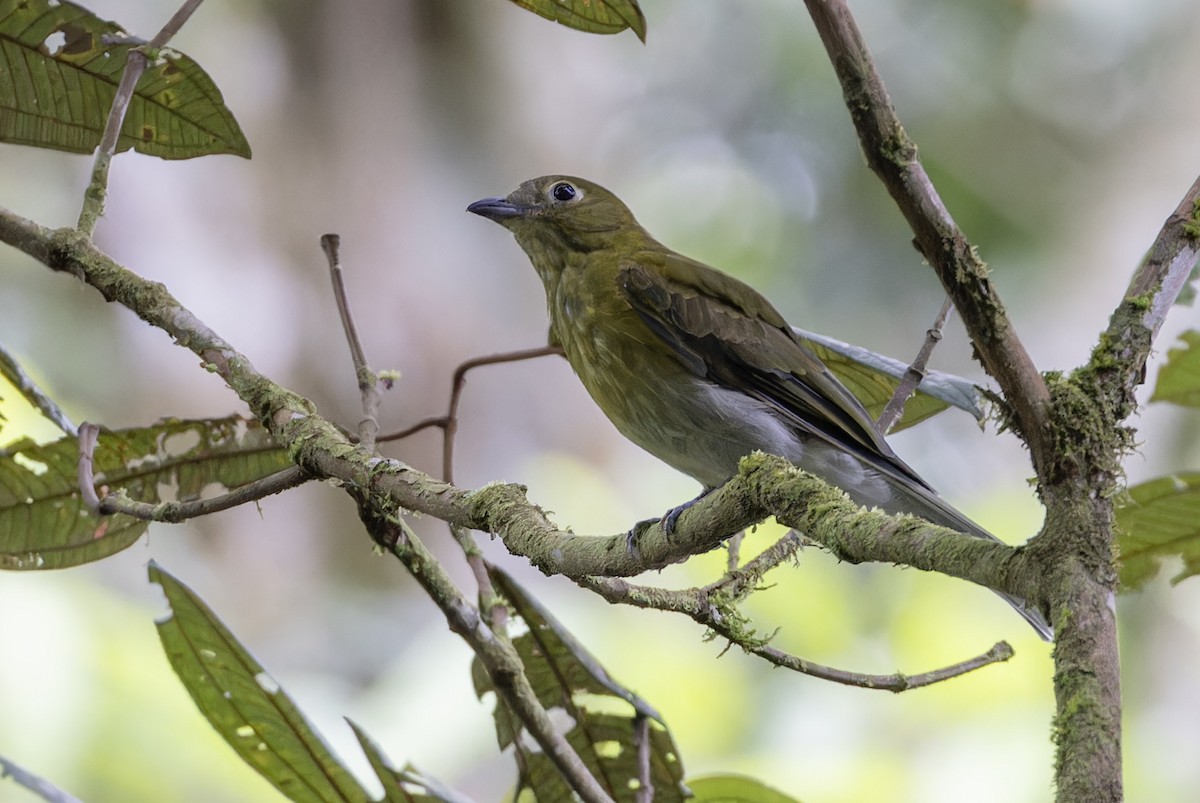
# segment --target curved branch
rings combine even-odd
[[[747,628],[744,618],[734,604],[753,589],[766,571],[793,556],[804,540],[793,531],[741,568],[730,572],[716,582],[700,588],[673,590],[635,585],[618,578],[585,577],[575,581],[581,586],[595,592],[608,601],[637,607],[681,613],[719,636],[776,666],[844,685],[899,693],[950,679],[990,664],[1007,660],[1013,656],[1012,648],[1005,642],[997,643],[986,653],[946,667],[914,675],[899,673],[885,675],[851,672],[812,662],[770,646],[771,637],[764,638]]]
[[[572,745],[557,728],[526,675],[520,656],[508,641],[484,622],[478,609],[471,605],[438,562],[412,530],[400,518],[382,518],[368,497],[358,496],[361,519],[374,540],[398,558],[444,614],[450,628],[470,646],[489,675],[497,692],[525,727],[529,736],[536,742],[582,800],[592,803],[612,803],[612,799],[590,772]]]
[[[1192,276],[1200,256],[1200,178],[1197,178],[1165,222],[1145,258],[1132,277],[1121,303],[1115,309],[1106,332],[1093,355],[1093,363],[1101,361],[1106,351],[1119,359],[1124,371],[1122,388],[1128,395],[1143,379],[1145,365],[1151,353],[1151,346],[1167,315]],[[1127,408],[1123,414],[1129,415],[1133,408]]]
[[[181,305],[160,283],[147,281],[120,266],[74,229],[50,230],[0,208],[0,237],[54,269],[71,273],[191,350],[241,398],[298,465],[318,479],[334,479],[404,509],[415,510],[457,526],[497,533],[512,552],[525,556],[545,572],[580,577],[591,575],[631,576],[714,548],[730,535],[773,514],[783,525],[795,528],[849,562],[887,562],[944,573],[1032,601],[1042,599],[1037,576],[1023,552],[1000,543],[974,538],[906,516],[896,517],[859,508],[844,493],[778,457],[756,454],[744,459],[735,478],[684,512],[668,540],[656,522],[640,533],[636,555],[627,549],[626,534],[594,538],[560,531],[537,506],[529,503],[521,486],[494,484],[469,492],[436,479],[401,462],[380,457],[357,446],[338,427],[316,414],[307,400],[258,373],[248,359]]]
[[[1046,435],[1050,397],[1047,387],[1017,335],[988,276],[989,271],[941,201],[919,159],[917,149],[902,126],[859,30],[843,0],[804,0],[836,72],[868,165],[880,177],[913,231],[918,246],[959,311],[976,352],[986,371],[996,380],[1013,411],[1013,424],[1028,444],[1036,468],[1047,462],[1051,447]]]
[[[666,566],[717,547],[730,535],[774,515],[780,524],[800,531],[840,559],[852,563],[881,562],[938,572],[1031,601],[1041,599],[1040,571],[1019,548],[966,535],[907,515],[897,516],[859,507],[845,493],[777,456],[757,452],[741,460],[737,475],[683,512],[668,538],[657,521],[638,533],[637,550],[629,550],[627,534],[600,537],[561,532],[539,508],[527,501],[523,486],[492,484],[466,494],[472,525],[498,534],[511,552],[526,557],[543,572],[578,579],[590,576],[626,577]]]

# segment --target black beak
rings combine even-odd
[[[498,222],[504,219],[522,216],[525,212],[525,208],[514,204],[505,198],[485,198],[472,203],[467,207],[467,211]]]

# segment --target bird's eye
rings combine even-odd
[[[550,192],[551,196],[556,200],[560,202],[567,202],[576,198],[578,191],[572,184],[565,182],[559,182],[553,186]]]

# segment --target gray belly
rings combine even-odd
[[[756,450],[783,457],[845,490],[857,503],[894,510],[895,494],[887,477],[850,454],[797,430],[766,403],[704,380],[690,377],[661,387],[656,395],[622,394],[619,387],[605,388],[601,392],[618,396],[623,400],[609,416],[622,434],[658,458],[710,488],[718,486],[735,473],[740,459]]]

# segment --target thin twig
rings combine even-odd
[[[520,361],[551,355],[563,355],[562,348],[554,345],[495,354],[472,359],[460,364],[453,375],[452,388],[444,432],[443,467],[443,479],[448,483],[453,483],[453,458],[455,438],[458,426],[458,411],[459,403],[466,379],[466,374],[474,368],[489,365]]]
[[[451,391],[447,414],[443,416],[430,417],[402,430],[377,437],[378,442],[401,440],[427,428],[441,428],[443,432],[443,479],[449,483],[453,482],[453,460],[454,444],[458,422],[458,409],[462,393],[465,387],[466,374],[475,367],[526,360],[551,355],[563,355],[562,348],[555,346],[541,347],[478,357],[465,361],[458,366],[453,374]]]
[[[147,46],[151,49],[158,49],[164,47],[182,27],[199,6],[203,0],[186,0],[156,35],[151,40]]]
[[[637,760],[639,785],[635,795],[636,803],[652,803],[654,799],[655,789],[653,782],[651,768],[651,749],[650,718],[640,711],[635,716],[634,743],[638,748]]]
[[[0,756],[0,778],[11,777],[14,782],[27,789],[48,803],[82,803],[80,799],[64,791],[48,781],[24,769],[10,760]]]
[[[95,492],[94,455],[100,429],[97,425],[84,422],[79,429],[79,447],[78,480],[82,498],[89,508],[98,515],[124,514],[138,519],[155,522],[176,523],[225,510],[262,499],[298,486],[311,479],[310,475],[298,466],[292,466],[270,475],[243,485],[228,493],[207,499],[184,502],[145,503],[128,498],[122,491],[107,494],[102,498]]]
[[[942,338],[942,331],[953,307],[951,299],[947,296],[934,322],[926,332],[926,336],[918,353],[906,371],[876,423],[876,429],[880,432],[886,434],[894,427],[903,414],[906,402],[913,394],[924,377],[927,364],[934,348]]]
[[[782,537],[743,566],[730,569],[723,577],[697,590],[707,599],[719,594],[732,601],[743,599],[752,590],[756,587],[765,574],[785,561],[793,558],[810,541],[794,530],[790,530]]]
[[[915,235],[915,241],[959,311],[983,368],[997,381],[1014,414],[1014,423],[1029,447],[1035,467],[1040,471],[1052,461],[1054,444],[1049,441],[1047,424],[1050,395],[1046,384],[1020,340],[989,277],[988,270],[939,197],[895,111],[860,32],[844,0],[804,0],[837,75],[867,163],[881,179]]]
[[[452,536],[463,552],[476,583],[480,608],[485,614],[490,626],[499,633],[508,621],[508,609],[503,600],[496,592],[492,578],[482,553],[469,528],[447,523]]]
[[[74,436],[78,434],[78,429],[56,402],[52,399],[29,377],[16,360],[6,349],[0,346],[0,374],[14,386],[28,402],[67,435]]]
[[[90,182],[85,194],[77,226],[84,235],[90,238],[103,211],[106,197],[109,167],[118,145],[123,124],[138,83],[148,65],[147,50],[157,50],[165,46],[198,7],[203,0],[186,0],[180,8],[146,46],[131,47],[127,53],[125,68],[119,81],[95,158]]]
[[[374,451],[379,428],[378,423],[378,413],[380,405],[380,395],[378,390],[379,376],[370,368],[350,310],[345,288],[340,258],[340,236],[336,234],[325,234],[320,239],[321,246],[328,260],[333,293],[350,351],[362,402],[363,416],[358,428],[358,443],[368,451]]]
[[[328,259],[333,290],[345,334],[348,341],[363,402],[364,417],[359,426],[358,441],[365,450],[374,451],[377,442],[380,395],[378,391],[379,377],[369,366],[347,300],[340,258],[340,237],[335,234],[327,234],[321,237],[321,245]],[[469,529],[448,523],[451,534],[462,550],[476,581],[481,605],[491,626],[498,630],[507,622],[508,610],[496,593],[481,552]],[[482,358],[464,363],[455,371],[449,413],[441,420],[444,433],[444,461],[448,482],[452,464],[453,439],[456,428],[458,403],[465,380],[466,371],[479,365],[525,358],[497,355],[504,359]],[[410,428],[406,435],[437,423],[438,419],[431,419]]]
[[[719,636],[774,665],[817,678],[853,687],[889,691],[897,693],[950,679],[990,664],[1007,660],[1015,654],[1007,642],[1000,642],[983,654],[949,666],[915,675],[898,673],[883,675],[852,672],[809,661],[770,646],[768,640],[743,631],[741,618],[717,607],[705,593],[705,589],[668,590],[636,585],[621,579],[591,577],[575,580],[578,584],[595,592],[608,601],[637,607],[682,613]]]
[[[740,556],[740,548],[745,536],[745,531],[740,531],[729,537],[725,544],[726,550],[726,560],[727,572],[734,572],[739,568]]]
[[[443,420],[443,479],[452,484],[454,443],[458,425],[458,410],[468,371],[477,367],[525,360],[553,354],[563,354],[560,348],[550,346],[473,358],[460,364],[453,374],[451,392],[447,414]],[[499,628],[508,620],[508,610],[495,590],[482,555],[468,529],[448,523],[453,536],[463,550],[478,586],[480,603],[493,627]]]
[[[77,469],[77,477],[82,499],[87,506],[95,513],[99,513],[100,505],[100,499],[95,490],[93,457],[100,430],[98,426],[83,422],[79,429],[78,440],[79,459]]]
[[[431,428],[445,428],[448,420],[445,416],[438,416],[425,419],[402,430],[381,435],[376,438],[377,443],[401,440],[423,430]]]
[[[453,483],[453,462],[455,439],[458,426],[458,411],[468,372],[474,368],[489,365],[527,360],[552,354],[563,354],[561,348],[548,346],[474,358],[461,363],[453,374],[451,394],[443,428],[443,478],[448,483]],[[463,550],[478,585],[480,604],[492,626],[498,629],[508,620],[508,609],[496,592],[481,552],[467,529],[449,523],[452,534]]]
[[[498,695],[523,724],[528,734],[541,748],[580,798],[591,803],[611,803],[611,799],[591,774],[579,756],[555,726],[530,684],[519,656],[508,642],[482,619],[478,610],[467,601],[437,560],[403,519],[375,517],[360,499],[360,515],[372,537],[399,559],[444,614],[451,629],[468,643],[491,678]]]

